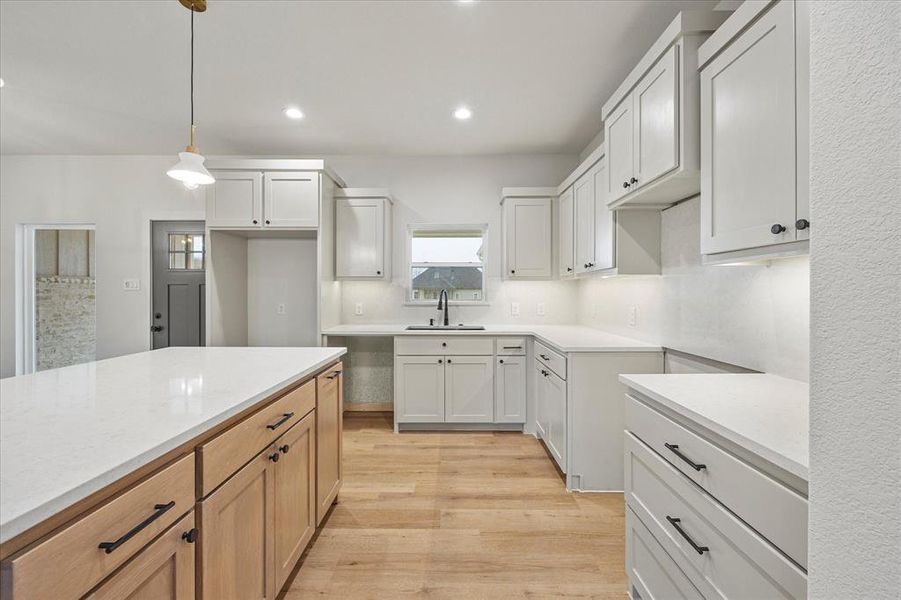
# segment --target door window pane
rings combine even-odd
[[[204,267],[204,234],[183,234],[169,233],[169,270],[202,270]]]

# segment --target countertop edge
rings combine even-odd
[[[72,506],[78,502],[112,484],[170,451],[213,428],[235,415],[266,399],[276,392],[301,380],[346,354],[346,348],[335,347],[333,352],[326,358],[273,386],[205,421],[122,463],[112,470],[92,478],[81,485],[12,518],[7,522],[0,524],[0,543],[4,543]]]
[[[702,427],[738,445],[767,462],[805,481],[809,481],[809,468],[786,456],[754,441],[714,420],[710,419],[638,382],[628,375],[620,374],[619,381],[628,387],[641,393],[644,397],[686,417],[690,419]]]

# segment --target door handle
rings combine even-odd
[[[164,330],[164,326],[160,325],[152,325],[150,328],[151,332],[155,332],[154,333],[163,331]]]

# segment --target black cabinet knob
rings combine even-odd
[[[188,531],[183,533],[182,538],[188,543],[193,544],[197,540],[198,536],[198,528],[193,528]]]
[[[268,457],[272,462],[277,463],[280,457],[280,455],[277,451]]]
[[[623,188],[627,188],[631,186],[630,185],[628,182],[623,182]]]
[[[286,455],[289,451],[290,447],[288,444],[284,444],[278,448],[281,453]]]
[[[270,223],[270,220],[266,220],[265,223],[267,225],[271,224]]]
[[[500,364],[504,364],[504,360],[502,359],[500,359],[499,362]]]
[[[381,275],[383,273],[380,270],[376,272],[377,275]]]
[[[509,271],[512,273],[510,274],[515,274],[516,271],[514,270]]]
[[[571,272],[573,271],[572,267],[567,267],[567,272]]]
[[[251,222],[254,224],[258,224],[258,220],[255,219]]]
[[[638,180],[636,178],[632,177],[629,182],[630,184],[634,184],[638,182]]]
[[[441,359],[439,359],[438,362],[438,364],[443,364],[443,360]]]
[[[447,363],[450,364],[452,363],[451,359],[447,359]]]
[[[804,230],[809,228],[810,224],[808,220],[803,218],[796,221],[796,228],[799,230]]]
[[[446,342],[442,342],[442,347],[446,347],[447,345],[447,343]]]
[[[784,226],[780,224],[774,224],[771,228],[771,233],[775,235],[778,234],[785,232],[786,230],[785,226]]]

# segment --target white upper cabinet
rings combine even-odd
[[[725,20],[725,14],[715,11],[684,11],[674,19],[603,107],[608,170],[604,188],[607,202],[611,208],[664,207],[698,193],[700,189],[699,102],[699,89],[697,69],[697,52],[699,45]]]
[[[391,201],[387,191],[347,189],[338,189],[336,195],[336,277],[344,279],[388,279],[391,259]]]
[[[216,182],[206,188],[206,225],[213,227],[259,227],[262,221],[263,173],[250,171],[244,172],[237,171],[233,172],[215,172]]]
[[[730,19],[724,26],[724,36],[714,36],[702,49],[701,92],[701,144],[702,167],[701,194],[701,252],[706,255],[776,246],[808,238],[806,103],[807,54],[806,35],[800,24],[806,23],[805,3],[781,0],[760,14],[750,12],[752,4],[733,15],[740,22],[754,18],[749,27],[741,28]],[[742,33],[724,39],[733,29]]]
[[[206,223],[208,227],[249,229],[262,228],[315,229],[319,227],[320,191],[320,171],[267,171],[256,166],[267,163],[267,159],[249,159],[245,161],[237,160],[220,161],[229,166],[213,171],[216,182],[206,188]],[[322,161],[299,160],[282,162],[291,162],[320,164]]]
[[[537,188],[539,192],[547,195],[532,197],[519,196],[515,188],[505,188],[503,201],[504,269],[504,277],[510,279],[536,279],[551,278],[553,274],[553,233],[552,200],[555,190],[551,189]]]
[[[615,253],[616,229],[616,215],[607,205],[605,189],[605,184],[607,179],[606,168],[606,161],[601,161],[591,172],[594,182],[594,208],[593,212],[594,220],[593,236],[594,248],[594,253],[590,270],[595,271],[607,270],[616,267]]]
[[[595,166],[579,178],[574,185],[575,223],[574,227],[576,236],[575,251],[575,270],[577,274],[587,272],[595,265],[595,198],[596,194],[594,173],[598,167]]]
[[[574,221],[573,188],[569,187],[559,196],[559,276],[563,279],[573,277],[575,272],[574,253]]]
[[[271,227],[317,228],[319,224],[319,174],[315,172],[273,172],[264,174],[264,225]]]

